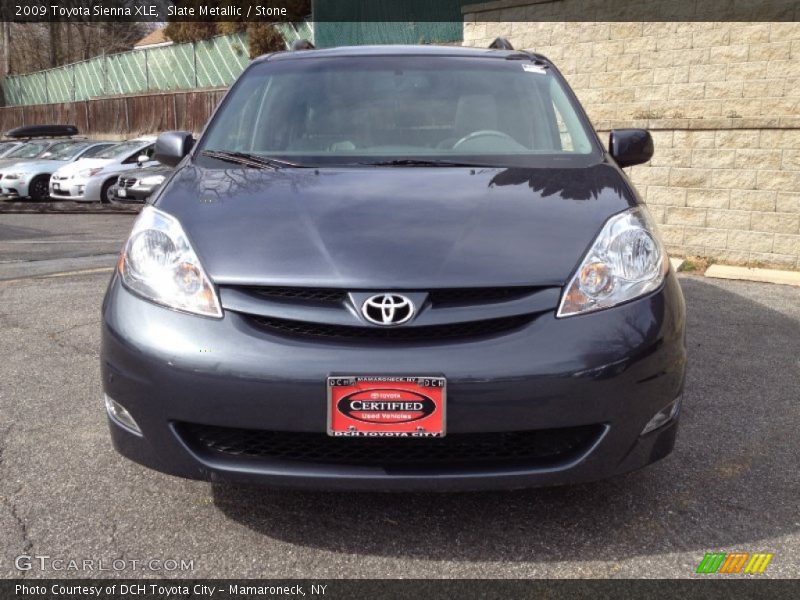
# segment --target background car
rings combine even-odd
[[[0,143],[0,158],[4,157],[11,152],[25,143],[24,141],[14,140],[2,140]]]
[[[7,142],[17,145],[4,153],[0,153],[0,180],[10,166],[20,162],[41,157],[46,152],[55,145],[69,140],[78,133],[78,129],[73,125],[28,125],[9,130],[5,135],[15,141]]]
[[[23,198],[28,197],[36,201],[41,201],[47,199],[49,192],[48,186],[51,175],[59,168],[67,163],[94,156],[98,153],[116,144],[115,142],[102,142],[86,140],[70,140],[53,145],[36,159],[17,163],[0,181],[2,192],[6,196]]]
[[[92,158],[83,159],[65,166],[57,170],[50,179],[49,192],[51,197],[79,201],[100,201],[106,203],[112,201],[111,190],[122,172],[144,167],[155,166],[159,163],[153,159],[155,136],[147,136],[126,141],[111,147]]]
[[[157,190],[174,169],[171,167],[161,165],[157,167],[153,167],[132,171],[119,176],[117,184],[112,189],[112,194],[114,202],[126,203],[143,202]]]
[[[10,152],[4,157],[0,159],[0,179],[5,173],[9,172],[9,168],[21,162],[37,159],[53,146],[64,141],[63,139],[34,139],[26,142]]]

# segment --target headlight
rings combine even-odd
[[[147,299],[170,308],[205,316],[222,318],[222,312],[216,292],[191,245],[180,224],[175,218],[151,206],[145,206],[134,224],[133,229],[120,257],[119,270],[123,282],[130,290]]]
[[[156,176],[151,176],[143,178],[139,181],[139,185],[146,186],[153,186],[160,185],[167,178],[162,175],[154,175]]]
[[[104,169],[101,167],[92,168],[83,170],[78,172],[76,176],[83,177],[91,177],[101,172]]]
[[[656,236],[650,217],[645,207],[639,206],[614,216],[608,220],[585,256],[565,290],[556,317],[565,317],[608,308],[644,295],[657,289],[662,283],[669,268],[668,258],[663,246]]]

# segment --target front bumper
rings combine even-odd
[[[668,455],[674,444],[677,420],[641,437],[644,424],[681,394],[686,360],[684,341],[684,302],[677,279],[670,272],[662,289],[650,296],[597,313],[560,320],[547,312],[520,330],[483,340],[372,347],[362,342],[339,344],[289,341],[256,328],[243,316],[229,311],[221,321],[182,314],[139,299],[122,286],[117,276],[112,279],[104,304],[101,362],[104,392],[127,409],[142,429],[141,437],[111,422],[110,427],[115,448],[130,459],[166,473],[197,479],[254,482],[277,486],[335,489],[394,490],[459,490],[564,484],[600,479],[637,469]],[[324,432],[326,428],[326,377],[330,374],[442,374],[448,380],[447,435],[486,432],[515,432],[597,425],[600,433],[579,455],[545,467],[504,466],[399,472],[373,467],[240,459],[203,453],[182,435],[182,423],[285,432]]]
[[[124,188],[124,196],[120,194],[121,190],[119,188],[115,191],[113,201],[119,203],[140,203],[145,202],[148,197],[153,193],[153,187],[140,187],[134,186],[129,188]]]
[[[8,197],[24,198],[29,196],[29,185],[30,181],[21,179],[13,180],[8,180],[4,178],[2,181],[2,195]]]
[[[100,201],[103,179],[94,177],[90,178],[75,178],[64,180],[54,181],[52,176],[49,185],[49,194],[51,198],[76,201]],[[53,186],[57,183],[60,189],[56,190]]]

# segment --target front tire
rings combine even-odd
[[[111,189],[117,180],[113,179],[110,179],[103,184],[100,195],[101,199],[101,203],[105,204],[109,204],[113,202],[113,199]]]
[[[41,175],[34,178],[29,185],[29,195],[32,201],[41,202],[47,200],[49,197],[49,183],[50,175]]]

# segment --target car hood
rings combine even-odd
[[[618,167],[604,163],[582,168],[502,169],[375,167],[367,168],[259,170],[255,169],[205,169],[192,164],[183,167],[170,181],[156,204],[180,220],[210,277],[218,284],[263,285],[301,285],[371,289],[532,285],[563,285],[608,217],[638,203],[636,197]]]
[[[113,159],[84,158],[70,163],[59,168],[57,171],[60,176],[71,176],[76,174],[81,171],[92,168],[103,167],[113,164]]]
[[[39,159],[27,158],[8,158],[4,159],[0,159],[0,171],[8,172],[8,168],[14,165],[18,165],[27,164],[27,163],[36,161]]]
[[[159,166],[143,168],[129,171],[126,177],[130,177],[140,179],[151,176],[162,175],[167,176],[174,170],[173,167]]]
[[[63,167],[68,161],[41,159],[37,159],[35,160],[27,160],[17,164],[17,171],[25,173],[53,173]]]

